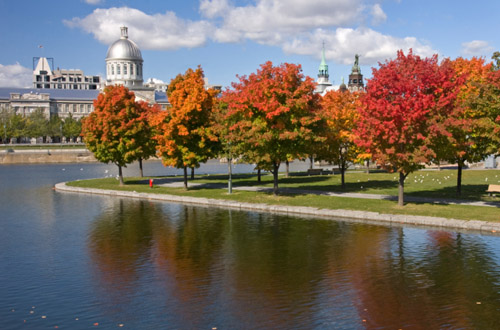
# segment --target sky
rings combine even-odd
[[[411,48],[413,52],[425,57],[438,54],[440,59],[479,56],[489,61],[493,52],[500,49],[499,21],[500,1],[489,0],[231,0],[32,0],[0,0],[0,87],[31,87],[34,57],[54,57],[54,66],[63,69],[82,69],[86,75],[105,75],[105,59],[108,47],[120,37],[120,26],[127,26],[129,37],[140,47],[144,61],[143,80],[153,78],[167,83],[178,74],[201,65],[210,84],[228,87],[241,76],[256,72],[261,64],[271,60],[276,65],[286,62],[300,64],[305,75],[317,78],[323,44],[332,84],[339,85],[343,76],[347,81],[356,53],[360,55],[360,66],[365,78],[370,78],[372,69],[389,59],[394,58],[400,49],[406,52]]]

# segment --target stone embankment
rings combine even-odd
[[[22,164],[45,163],[71,163],[96,162],[96,160],[91,152],[86,149],[55,149],[23,150],[5,150],[0,152],[0,164]]]
[[[325,218],[335,220],[344,220],[375,224],[388,224],[392,226],[413,226],[472,231],[483,233],[500,235],[500,223],[489,222],[476,220],[468,220],[450,219],[438,217],[384,214],[373,212],[336,209],[320,209],[312,207],[259,204],[225,200],[163,194],[143,193],[135,192],[98,189],[74,187],[66,185],[66,183],[60,183],[55,185],[55,189],[59,191],[133,198],[168,202],[189,204],[210,207],[218,207],[231,209],[273,213],[289,215],[299,215],[313,217]]]

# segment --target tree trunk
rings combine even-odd
[[[191,167],[191,180],[194,180],[195,174],[195,168],[193,167]]]
[[[310,162],[310,169],[313,169],[314,161],[314,160],[313,156],[309,156]]]
[[[187,167],[185,166],[183,167],[184,175],[184,187],[187,191],[188,189],[188,180]]]
[[[286,167],[286,176],[288,179],[289,175],[289,161],[287,160],[285,161]]]
[[[228,193],[231,194],[232,192],[232,160],[229,156],[228,161]]]
[[[398,206],[404,206],[404,183],[406,176],[406,175],[401,172],[399,174],[399,178],[398,197]]]
[[[369,174],[370,172],[370,160],[367,160],[366,163],[366,173]]]
[[[140,176],[142,179],[143,175],[143,169],[142,158],[139,158],[138,161],[139,162]]]
[[[457,180],[456,193],[457,197],[460,197],[461,195],[461,189],[462,175],[463,161],[459,159],[458,164]]]
[[[260,183],[261,183],[261,169],[259,169],[261,168],[257,169],[257,177],[258,175],[257,179],[257,182]]]
[[[341,161],[341,163],[339,167],[341,174],[341,189],[344,190],[345,188],[345,162],[343,161]]]
[[[124,182],[122,170],[122,166],[118,165],[116,166],[118,166],[119,178],[119,184],[120,186],[124,186]]]
[[[273,179],[274,183],[273,188],[273,194],[276,195],[278,194],[278,171],[280,164],[279,162],[273,162]]]

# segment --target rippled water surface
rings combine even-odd
[[[126,199],[55,192],[52,188],[56,182],[109,175],[117,171],[111,166],[96,164],[0,166],[0,329],[73,329],[125,327],[131,329],[384,329],[494,329],[500,324],[500,237],[410,228],[395,228],[326,220],[283,216]],[[175,174],[156,163],[147,163],[147,175]],[[225,167],[215,163],[198,169],[202,173],[225,172]],[[251,167],[240,167],[239,171],[251,171]]]

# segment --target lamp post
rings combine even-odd
[[[228,163],[228,174],[229,172],[228,181],[228,193],[231,194],[232,192],[232,159],[229,152]]]

